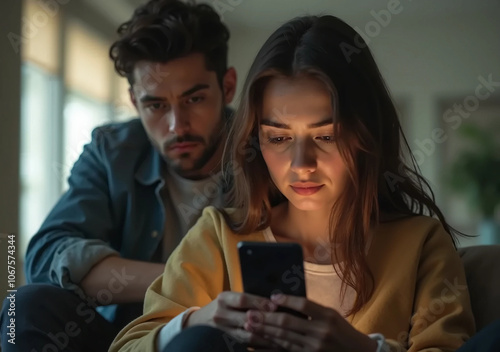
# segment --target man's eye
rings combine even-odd
[[[190,97],[187,101],[188,104],[192,104],[200,102],[204,100],[204,97],[200,96],[192,96],[194,97]]]
[[[148,104],[147,108],[153,111],[156,111],[162,109],[164,109],[168,106],[164,103],[153,103],[149,105]]]

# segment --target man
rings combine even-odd
[[[130,97],[141,118],[129,122],[108,125],[94,130],[91,141],[75,164],[69,179],[69,189],[58,202],[30,243],[26,258],[26,273],[29,285],[19,288],[16,297],[16,345],[7,343],[6,327],[9,319],[5,308],[2,312],[2,351],[106,351],[117,332],[127,323],[142,313],[142,302],[146,290],[153,280],[162,273],[166,259],[206,205],[224,206],[223,183],[220,172],[228,115],[225,105],[231,102],[235,93],[236,75],[234,68],[227,69],[227,42],[230,34],[214,10],[207,5],[186,4],[178,0],[152,0],[137,9],[131,19],[119,27],[120,39],[111,46],[110,54],[119,73],[127,77],[130,84]]]

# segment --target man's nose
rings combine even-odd
[[[167,117],[169,126],[169,132],[174,134],[181,135],[185,134],[190,127],[189,118],[189,114],[180,107],[173,107],[168,113]]]
[[[298,140],[295,144],[291,151],[292,155],[291,166],[292,171],[298,174],[307,174],[316,171],[317,165],[317,157],[315,149],[314,142],[307,140]]]

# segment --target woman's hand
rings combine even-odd
[[[375,352],[377,348],[377,343],[366,335],[358,331],[336,311],[319,305],[301,297],[281,295],[271,296],[271,301],[278,306],[289,308],[309,316],[309,321],[291,314],[273,311],[269,312],[253,310],[248,310],[246,314],[247,320],[244,327],[247,331],[252,332],[272,342],[290,352],[301,351],[358,351]]]
[[[247,320],[247,311],[251,311],[261,313],[273,311],[277,309],[277,305],[265,298],[245,293],[231,292],[228,291],[220,293],[217,298],[204,307],[190,314],[185,323],[185,327],[197,325],[208,325],[227,332],[234,340],[228,339],[228,343],[232,343],[235,339],[240,343],[245,343],[252,347],[263,348],[276,348],[275,344],[243,328]]]

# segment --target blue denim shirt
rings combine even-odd
[[[164,181],[160,175],[163,161],[160,155],[152,146],[139,119],[135,119],[128,122],[112,124],[96,128],[92,134],[92,141],[84,147],[84,151],[74,165],[69,178],[69,189],[60,199],[48,216],[38,232],[30,241],[26,257],[25,271],[28,283],[48,283],[70,289],[77,289],[77,285],[94,265],[110,254],[118,254],[124,258],[151,262],[157,261],[155,256],[164,233],[164,209],[160,194]],[[132,318],[118,314],[119,308],[116,304],[98,308],[109,321],[124,320],[121,324]],[[140,313],[142,304],[134,306],[134,315]]]

